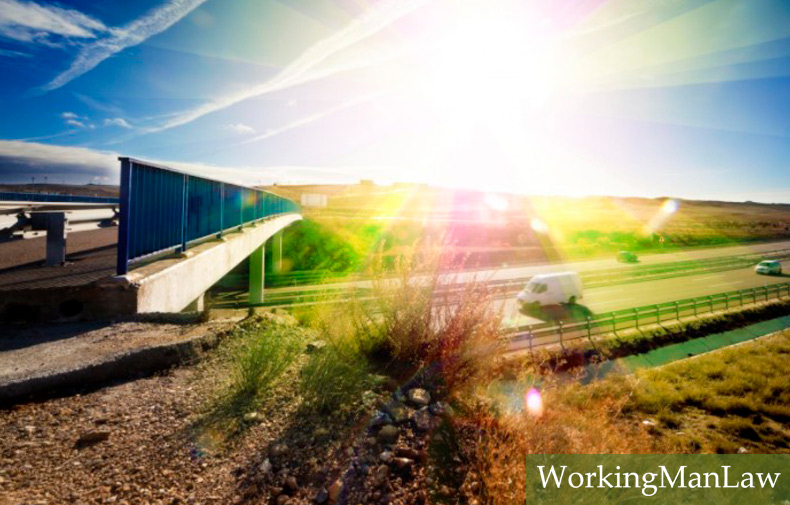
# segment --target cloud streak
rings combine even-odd
[[[104,60],[129,47],[140,44],[150,37],[164,31],[202,4],[207,0],[170,0],[164,4],[150,11],[143,16],[121,27],[109,29],[110,35],[82,47],[70,67],[38,90],[46,92],[59,88],[96,67]]]
[[[223,96],[189,111],[176,115],[160,126],[149,128],[144,133],[152,133],[184,125],[208,114],[221,110],[245,100],[281,90],[329,74],[325,72],[318,75],[309,75],[310,71],[330,57],[355,44],[378,33],[390,25],[423,5],[428,0],[383,0],[352,21],[348,25],[337,32],[319,41],[307,49],[296,59],[267,81],[248,89]]]
[[[34,2],[26,2],[15,0],[0,0],[0,36],[24,42],[34,42],[45,43],[52,35],[69,38],[95,38],[99,34],[109,30],[102,22],[80,12],[76,10],[58,7],[53,5],[40,5]]]

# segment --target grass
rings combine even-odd
[[[208,395],[205,410],[198,418],[194,427],[197,433],[210,433],[221,439],[229,439],[243,431],[245,415],[254,413],[263,406],[272,393],[285,381],[286,373],[298,362],[307,341],[311,338],[310,332],[275,316],[267,317],[256,316],[239,325],[218,351],[213,361],[205,366],[205,373],[213,377],[213,389]]]
[[[655,369],[641,370],[632,376],[614,375],[585,387],[575,381],[549,376],[541,379],[544,414],[537,416],[524,411],[522,394],[531,380],[528,375],[506,381],[500,378],[498,386],[481,385],[477,396],[467,402],[466,415],[456,420],[458,430],[466,433],[464,449],[474,462],[483,481],[485,502],[493,504],[523,503],[525,495],[523,474],[526,470],[523,455],[533,453],[732,453],[741,450],[756,453],[790,453],[790,332],[785,332]],[[502,382],[517,386],[503,389]]]

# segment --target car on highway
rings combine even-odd
[[[582,280],[577,272],[563,272],[558,273],[536,275],[532,277],[523,290],[517,294],[516,299],[523,305],[537,305],[542,306],[562,304],[568,304],[573,305],[583,298]]]
[[[755,267],[755,272],[759,274],[774,275],[778,275],[782,273],[782,266],[780,262],[775,260],[765,260],[758,263]]]
[[[638,258],[636,254],[630,251],[620,251],[617,256],[617,261],[623,263],[634,263],[638,262]]]

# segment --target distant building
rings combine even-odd
[[[300,204],[304,207],[324,208],[327,207],[328,198],[326,194],[308,193],[301,194]]]

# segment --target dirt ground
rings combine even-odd
[[[85,322],[58,324],[26,325],[5,325],[0,336],[0,384],[40,375],[83,367],[135,349],[183,341],[208,332],[215,332],[231,326],[236,320],[220,320],[205,324],[170,324],[139,322]]]

